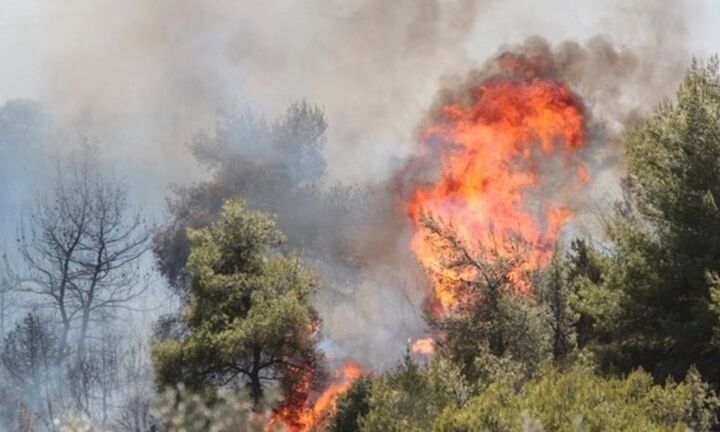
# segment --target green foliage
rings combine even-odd
[[[583,318],[581,341],[588,344],[606,370],[628,371],[640,365],[659,379],[669,376],[681,377],[695,364],[706,378],[717,384],[720,380],[716,364],[720,349],[717,343],[718,314],[716,285],[707,275],[720,269],[720,212],[717,205],[720,195],[720,79],[718,58],[714,58],[705,64],[694,62],[673,100],[664,102],[648,120],[642,122],[626,134],[624,142],[627,151],[629,176],[626,182],[626,197],[608,223],[611,251],[599,266],[603,276],[595,277],[582,266],[578,255],[575,264],[576,274],[577,309]]]
[[[651,376],[641,371],[633,372],[625,378],[602,378],[581,367],[563,371],[554,369],[545,370],[541,377],[531,380],[518,390],[512,383],[506,380],[497,381],[463,407],[446,409],[437,421],[433,430],[444,432],[476,431],[500,432],[528,430],[530,423],[538,423],[547,431],[685,431],[690,425],[697,431],[709,430],[714,421],[713,409],[717,408],[717,400],[698,379],[697,375],[690,374],[684,382],[677,384],[669,382],[663,386],[655,385]]]
[[[152,348],[157,378],[161,385],[183,382],[194,391],[212,390],[212,387],[247,382],[253,399],[258,402],[262,396],[262,382],[276,380],[287,393],[304,377],[315,372],[321,359],[315,348],[316,330],[319,323],[316,312],[309,306],[309,297],[317,285],[315,276],[303,267],[298,256],[281,253],[277,246],[283,239],[273,219],[264,213],[247,209],[241,200],[230,200],[224,206],[221,218],[208,228],[188,231],[192,246],[189,265],[192,281],[190,295],[182,318],[187,328],[181,335],[157,340]]]
[[[664,102],[651,117],[629,130],[624,137],[629,173],[623,185],[625,195],[607,220],[607,241],[602,250],[587,239],[573,241],[565,257],[557,253],[547,271],[524,275],[531,282],[528,295],[518,295],[517,274],[527,256],[522,239],[504,239],[511,251],[483,250],[462,242],[450,227],[426,214],[425,227],[442,253],[440,276],[448,279],[456,301],[449,312],[428,317],[436,336],[437,352],[426,368],[407,356],[400,366],[375,378],[360,378],[339,398],[328,432],[512,431],[708,431],[717,426],[720,401],[711,389],[720,383],[720,275],[720,60],[716,59],[692,65],[674,100]],[[183,329],[154,343],[153,354],[160,384],[183,382],[206,397],[190,396],[182,387],[161,397],[160,417],[169,430],[249,430],[259,425],[250,409],[260,407],[263,378],[275,380],[286,397],[298,397],[295,384],[316,370],[321,359],[314,346],[318,317],[307,301],[317,284],[314,276],[301,265],[299,258],[279,247],[284,240],[273,219],[260,212],[248,210],[241,201],[227,201],[219,220],[207,228],[182,231],[191,244],[187,266],[190,288],[182,317]],[[234,179],[230,174],[239,162],[227,165],[237,131],[251,131],[275,148],[293,152],[296,169],[269,170],[269,180],[284,172],[289,178],[268,189],[272,197],[287,184],[313,183],[325,169],[320,150],[326,125],[320,111],[304,104],[292,107],[286,120],[273,125],[228,118],[219,130],[218,139],[196,145],[195,151],[221,178]],[[227,387],[248,382],[253,404],[227,402]],[[188,220],[176,226],[203,226],[227,191],[218,188],[198,223]],[[299,226],[302,236],[319,237],[316,225]]]
[[[426,370],[408,359],[399,368],[375,379],[369,397],[369,409],[359,422],[361,431],[686,431],[708,431],[716,427],[720,402],[711,388],[720,382],[717,359],[720,354],[720,135],[720,61],[716,57],[706,64],[694,63],[674,100],[663,103],[649,119],[640,123],[625,135],[629,173],[624,185],[625,197],[607,221],[608,241],[602,249],[588,240],[574,240],[566,256],[556,255],[548,271],[532,275],[531,296],[519,296],[508,272],[523,261],[523,244],[518,242],[516,255],[477,250],[462,242],[447,225],[426,215],[425,226],[445,260],[439,273],[454,290],[456,302],[448,313],[429,317],[437,336],[438,353]],[[595,367],[615,375],[601,376],[594,372]],[[555,367],[542,366],[553,358]]]
[[[326,432],[360,432],[360,419],[367,414],[370,408],[370,397],[372,386],[372,380],[368,377],[364,376],[354,381],[345,394],[338,398],[335,414],[331,420]]]
[[[430,430],[434,421],[448,401],[433,386],[427,372],[407,355],[400,366],[378,378],[374,381],[370,398],[370,410],[360,421],[362,432],[417,432]]]
[[[435,395],[435,399],[441,404],[446,406],[449,404],[456,406],[463,406],[479,389],[479,383],[469,383],[465,378],[460,368],[447,357],[441,354],[436,354],[433,358],[426,373],[427,375],[429,389]]]
[[[220,213],[224,200],[241,195],[251,207],[276,213],[280,227],[292,247],[301,247],[307,258],[327,263],[339,261],[352,268],[356,267],[358,258],[349,235],[361,215],[367,210],[365,197],[358,188],[335,185],[330,188],[325,179],[326,163],[323,151],[326,140],[327,123],[322,109],[304,101],[291,104],[285,112],[270,121],[246,108],[217,112],[216,122],[211,131],[198,133],[190,146],[196,161],[208,169],[209,180],[191,185],[175,187],[168,201],[169,219],[154,236],[152,247],[158,269],[175,291],[184,296],[189,291],[190,279],[186,266],[190,252],[190,243],[185,229],[207,227]]]
[[[407,357],[401,366],[374,379],[369,396],[365,393],[357,393],[352,397],[357,407],[369,402],[366,413],[357,421],[354,412],[352,426],[344,430],[336,425],[331,431],[393,432],[422,431],[460,432],[559,431],[686,431],[688,427],[697,432],[710,430],[718,424],[716,414],[720,404],[720,400],[694,369],[690,371],[683,382],[677,383],[669,381],[662,385],[656,385],[651,375],[640,370],[631,373],[625,377],[603,377],[586,368],[577,366],[565,370],[554,367],[543,368],[536,377],[519,384],[511,375],[498,377],[493,383],[479,385],[466,381],[455,366],[440,355],[425,369]]]
[[[552,333],[553,327],[551,311],[536,298],[515,293],[513,285],[503,285],[489,291],[485,287],[480,287],[479,292],[465,301],[451,314],[433,318],[432,325],[445,336],[438,343],[439,349],[447,354],[461,369],[463,375],[470,381],[490,382],[500,375],[511,374],[519,380],[525,379],[535,374],[543,362],[551,360],[552,350]]]
[[[567,267],[558,251],[555,252],[550,267],[544,273],[538,284],[537,295],[539,302],[547,308],[549,329],[553,360],[557,362],[564,362],[577,346],[577,336],[575,326],[579,319],[579,315],[573,307],[572,285],[568,283]]]
[[[579,240],[573,240],[566,258],[563,262],[569,288],[569,297],[570,307],[577,316],[574,326],[576,333],[578,348],[583,348],[596,339],[604,338],[607,334],[606,330],[610,328],[618,317],[618,313],[615,307],[618,303],[617,292],[604,289],[603,285],[605,280],[604,274],[609,266],[609,259],[594,248],[587,241]]]
[[[406,432],[431,430],[433,423],[443,410],[449,407],[464,406],[479,389],[465,379],[459,367],[444,355],[436,355],[427,367],[422,367],[407,354],[403,363],[396,368],[374,379],[368,395],[364,397],[369,401],[366,411],[357,422],[359,429],[335,429],[336,431],[355,430],[364,432],[387,431]]]

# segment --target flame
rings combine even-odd
[[[528,272],[548,265],[560,228],[575,215],[572,204],[582,185],[590,182],[590,173],[581,158],[586,142],[585,117],[582,102],[565,83],[553,77],[550,62],[540,57],[527,57],[507,54],[499,58],[501,73],[482,82],[471,90],[471,102],[453,101],[441,106],[433,120],[420,134],[424,158],[437,158],[431,150],[436,147],[439,152],[439,178],[430,184],[415,186],[405,207],[416,229],[410,244],[419,261],[429,272],[433,280],[435,299],[445,311],[457,302],[457,279],[473,277],[467,270],[448,270],[449,252],[427,226],[428,216],[450,228],[459,241],[477,257],[490,262],[494,259],[508,257],[514,250],[511,242],[521,242],[528,250],[521,263],[509,274],[517,289],[525,292],[529,289]]]
[[[414,342],[411,346],[411,351],[414,353],[424,355],[430,355],[434,354],[435,348],[435,340],[431,337],[426,337],[428,338],[419,339]]]
[[[281,405],[277,408],[265,427],[266,432],[284,431],[289,432],[308,432],[320,429],[323,423],[334,414],[338,397],[348,390],[352,383],[364,373],[363,368],[356,363],[346,363],[340,370],[336,371],[333,383],[318,396],[312,404],[307,400],[302,406]],[[309,379],[300,383],[302,392],[309,393],[311,385]]]

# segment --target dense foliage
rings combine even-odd
[[[247,209],[241,200],[231,200],[224,205],[221,218],[208,228],[190,231],[191,251],[189,262],[191,289],[182,319],[185,328],[181,334],[158,339],[152,349],[159,384],[183,383],[197,391],[208,387],[247,383],[252,398],[257,404],[262,399],[265,382],[277,381],[287,393],[302,380],[313,377],[322,358],[315,348],[318,317],[307,301],[316,286],[315,276],[301,265],[299,256],[277,250],[277,246],[283,239],[272,218],[261,212]]]
[[[626,134],[624,142],[627,153],[629,175],[625,183],[626,195],[608,222],[610,253],[600,256],[599,251],[583,251],[572,267],[581,300],[580,309],[591,324],[583,329],[584,337],[606,370],[623,372],[641,366],[660,379],[670,376],[681,378],[691,365],[696,365],[705,378],[718,385],[720,377],[717,361],[720,352],[715,333],[718,323],[716,285],[714,276],[720,267],[720,211],[717,205],[720,195],[720,77],[717,57],[706,65],[695,63],[677,92],[677,100],[664,102],[649,119],[639,124]]]
[[[304,101],[291,104],[284,114],[270,121],[258,116],[249,110],[237,110],[218,113],[214,130],[197,134],[192,141],[191,149],[196,160],[208,168],[212,178],[196,184],[175,187],[169,202],[170,219],[156,234],[153,240],[153,250],[158,268],[174,290],[184,294],[189,285],[187,260],[190,254],[190,244],[186,228],[196,229],[206,227],[219,215],[225,200],[241,196],[249,206],[277,214],[277,222],[291,246],[303,249],[306,259],[330,268],[333,264],[346,265],[354,258],[347,236],[359,209],[359,199],[352,189],[338,185],[330,188],[319,187],[327,167],[323,151],[326,138],[327,124],[323,110]]]
[[[434,431],[519,431],[531,421],[540,425],[546,430],[563,431],[591,430],[598,431],[684,431],[689,427],[699,430],[707,430],[712,425],[713,409],[717,409],[717,399],[708,396],[706,385],[702,384],[695,372],[691,372],[685,381],[678,384],[667,383],[663,386],[654,385],[651,375],[638,370],[623,378],[601,378],[591,372],[580,369],[562,370],[551,369],[544,371],[541,378],[529,381],[519,389],[506,379],[495,382],[461,408],[452,408],[445,411],[435,424]]]

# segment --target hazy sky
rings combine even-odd
[[[38,100],[62,123],[78,122],[80,118],[94,125],[93,131],[106,145],[108,155],[135,168],[156,185],[192,180],[199,174],[184,146],[197,128],[210,126],[215,109],[246,105],[272,116],[294,100],[306,98],[325,107],[330,126],[327,152],[331,175],[346,182],[385,176],[394,163],[412,148],[412,133],[439,88],[440,79],[449,74],[462,75],[491,56],[504,44],[518,43],[535,34],[554,42],[570,39],[582,42],[597,34],[604,34],[620,48],[642,49],[652,45],[679,44],[683,63],[692,55],[707,56],[720,47],[720,2],[713,0],[395,0],[275,0],[271,1],[189,0],[0,0],[0,103],[18,97]]]
[[[93,36],[98,39],[86,42],[76,39],[79,29],[73,26],[87,13],[83,9],[88,2],[73,0],[59,2],[52,0],[0,0],[0,64],[4,67],[0,79],[0,101],[18,97],[42,99],[47,96],[47,85],[42,82],[51,78],[53,72],[45,69],[48,56],[53,56],[62,44],[59,39],[67,38],[67,44],[89,42],[94,44],[103,39],[116,40],[116,37],[102,32]],[[609,9],[605,5],[618,4],[612,1],[602,2],[591,0],[511,0],[489,8],[488,14],[502,19],[478,19],[477,36],[468,43],[477,46],[478,51],[494,50],[497,44],[505,42],[516,42],[530,34],[541,34],[553,39],[574,38],[581,39],[603,31],[601,11]],[[691,47],[694,53],[702,56],[717,52],[720,45],[720,2],[713,0],[690,0],[687,22]],[[283,13],[283,8],[290,13],[297,9],[302,9],[302,1],[292,2],[272,1],[278,6],[278,13]],[[52,16],[60,4],[67,15]],[[113,10],[109,7],[105,19],[113,21]],[[238,25],[244,25],[242,16],[237,16]],[[68,16],[72,18],[65,23],[61,22]],[[626,37],[632,38],[632,28],[629,33]],[[107,31],[119,30],[112,26]],[[250,0],[244,3],[262,3]],[[272,31],[282,32],[281,27]]]
[[[0,79],[0,101],[17,97],[46,98],[47,85],[42,82],[52,77],[52,71],[45,70],[47,57],[55,55],[65,41],[68,45],[89,43],[94,44],[103,39],[116,40],[117,36],[101,32],[94,35],[96,40],[84,41],[77,38],[79,31],[75,24],[93,15],[84,10],[89,2],[73,0],[59,2],[52,0],[0,0],[0,64],[4,65]],[[489,19],[478,19],[477,36],[468,43],[477,46],[478,51],[493,50],[497,44],[505,42],[516,42],[530,34],[540,34],[553,39],[573,38],[581,39],[603,31],[602,12],[623,3],[615,1],[573,0],[511,0],[487,7]],[[717,25],[720,20],[720,2],[713,0],[692,0],[687,3],[687,22],[691,47],[696,55],[706,55],[717,52],[720,41],[720,30]],[[302,2],[272,1],[277,6],[277,14],[290,13],[302,8]],[[108,7],[104,19],[113,22],[113,8]],[[241,14],[237,18],[238,25],[245,25],[243,18]],[[283,32],[283,28],[269,29],[268,33]],[[64,10],[64,14],[57,16],[58,4]],[[107,32],[120,30],[111,25]],[[263,2],[250,0],[243,3],[250,4]],[[633,38],[631,28],[625,38]],[[101,1],[97,4],[109,4]],[[328,4],[337,3],[330,0]]]

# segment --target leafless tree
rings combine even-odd
[[[23,290],[30,294],[33,307],[49,308],[59,316],[62,325],[61,344],[63,357],[74,349],[77,362],[81,362],[86,353],[90,327],[94,319],[110,317],[119,308],[125,307],[145,290],[140,260],[147,250],[150,231],[139,213],[133,213],[129,206],[126,189],[105,174],[92,147],[84,146],[82,156],[58,167],[53,193],[37,202],[27,225],[23,227],[19,240],[20,251],[25,267],[16,276]]]
[[[119,372],[122,377],[121,401],[115,422],[115,426],[119,430],[129,432],[141,432],[149,430],[154,422],[151,413],[154,397],[153,376],[146,339],[139,335],[131,340],[122,350],[119,362]]]

